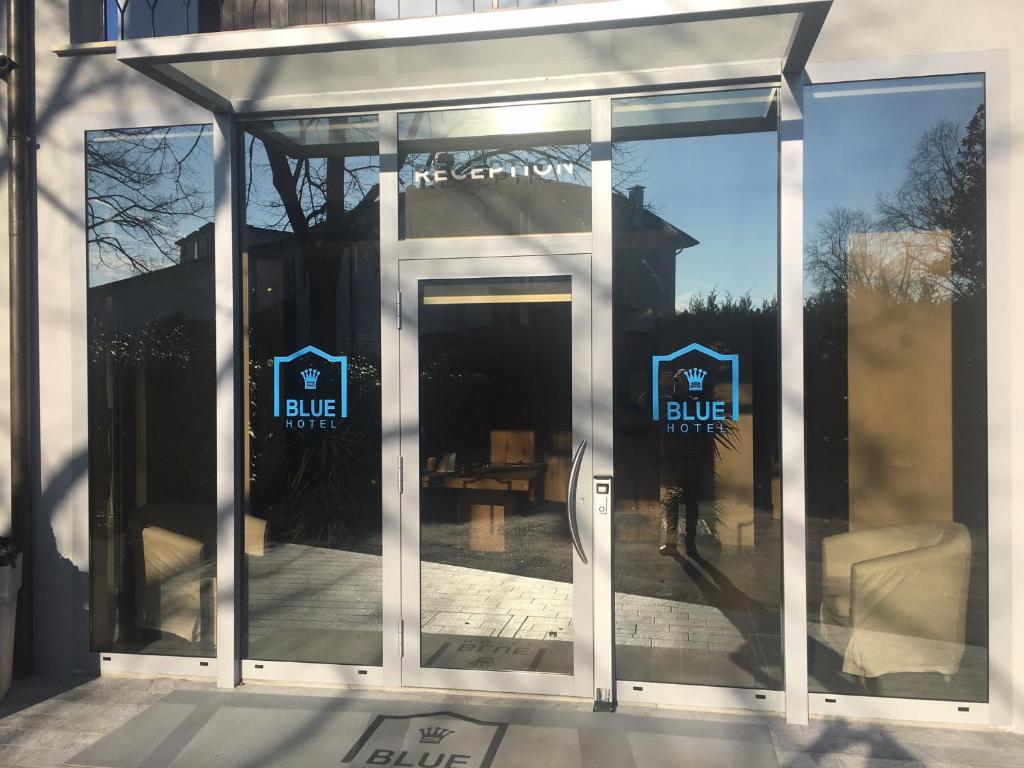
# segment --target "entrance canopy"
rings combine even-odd
[[[833,0],[610,0],[599,2],[470,14],[129,40],[117,43],[117,58],[209,109],[247,114],[297,110],[363,108],[596,91],[764,81],[802,70]]]

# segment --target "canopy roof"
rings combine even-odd
[[[469,14],[128,40],[117,43],[117,58],[210,109],[247,114],[295,111],[376,108],[599,91],[626,91],[658,87],[770,81],[803,68],[833,0],[609,0],[601,2]]]

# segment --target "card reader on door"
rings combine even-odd
[[[608,514],[611,506],[612,498],[612,476],[594,476],[594,499],[596,512],[601,515]]]

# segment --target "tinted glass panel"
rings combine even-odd
[[[245,139],[247,182],[245,188],[246,221],[243,246],[248,426],[245,533],[248,658],[371,665],[381,663],[381,425],[380,368],[379,167],[376,120],[373,116],[272,121],[248,124]]]
[[[781,689],[781,510],[779,500],[779,390],[777,205],[778,169],[776,90],[757,90],[620,100],[613,105],[614,171],[614,352],[616,665],[620,680]]]
[[[590,103],[580,102],[412,113],[399,115],[400,189],[400,238],[540,234],[590,231],[591,226],[590,159]]]
[[[88,132],[86,140],[86,219],[88,271],[88,378],[90,579],[91,643],[93,650],[207,656],[214,654],[215,494],[214,236],[212,218],[211,127],[196,125]]]
[[[807,91],[805,138],[805,330],[809,656],[811,691],[914,698],[981,701],[987,700],[987,522],[985,174],[985,92],[980,76],[815,86]]]
[[[567,520],[566,495],[572,439],[572,284],[568,276],[424,281],[420,289],[419,330],[420,401],[421,649],[423,666],[485,670],[573,673],[573,552]]]

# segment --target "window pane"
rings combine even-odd
[[[572,285],[569,276],[456,279],[421,281],[417,326],[419,338],[420,552],[421,663],[425,667],[572,674],[573,668],[574,618],[572,541],[567,522],[566,496],[572,440]]]
[[[811,691],[965,701],[987,701],[987,484],[985,285],[985,123],[983,78],[968,76],[810,87],[807,93],[805,136],[805,329],[809,654]]]
[[[614,352],[616,665],[619,679],[668,683],[781,689],[781,509],[779,505],[778,184],[777,90],[757,90],[620,100],[613,102]]]
[[[245,228],[243,242],[248,426],[245,533],[248,659],[379,665],[382,660],[379,165],[376,117],[358,116],[266,121],[246,125]]]
[[[210,656],[214,655],[215,484],[214,234],[212,219],[212,136],[210,126],[192,125],[89,132],[86,139],[88,298],[88,378],[91,648],[98,651]]]
[[[563,103],[411,113],[399,115],[400,189],[399,206],[400,238],[537,234],[583,232],[591,230],[590,123],[589,102]]]

